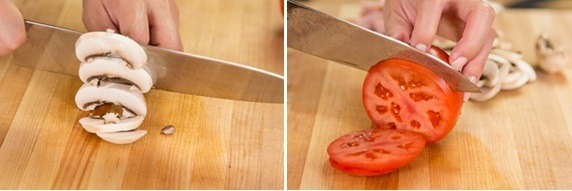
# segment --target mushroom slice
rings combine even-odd
[[[137,69],[141,67],[147,63],[147,56],[143,48],[136,42],[128,37],[114,33],[111,29],[106,32],[99,31],[97,32],[90,32],[82,34],[77,41],[75,49],[77,58],[82,61],[87,61],[91,57],[105,56],[122,58],[127,61],[130,66],[130,68]]]
[[[127,144],[132,143],[138,140],[146,134],[148,132],[145,130],[138,130],[134,131],[118,132],[113,132],[97,133],[98,136],[103,139],[109,142],[117,144]]]
[[[497,86],[491,87],[487,87],[481,88],[481,93],[473,93],[470,95],[470,99],[472,100],[479,101],[485,101],[491,99],[500,92],[501,88],[501,85],[499,84],[495,85]]]
[[[539,36],[536,45],[536,54],[538,58],[540,68],[544,71],[550,74],[556,73],[562,70],[566,65],[568,61],[568,57],[566,55],[564,51],[565,47],[561,46],[556,47],[553,40],[549,39],[547,34],[543,34]]]
[[[136,116],[131,118],[121,119],[115,123],[106,123],[106,120],[102,119],[96,119],[89,117],[85,117],[79,120],[79,122],[85,130],[91,133],[105,133],[109,132],[128,131],[133,130],[137,128],[143,123],[144,117],[140,116]]]
[[[505,80],[505,81],[501,83],[501,89],[506,90],[512,90],[521,87],[527,83],[529,79],[528,75],[519,70],[516,70],[508,75]]]
[[[499,66],[495,63],[492,61],[486,61],[482,76],[481,77],[484,82],[480,87],[485,86],[492,87],[499,83]],[[478,82],[481,83],[481,80]]]
[[[122,106],[127,109],[132,113],[137,116],[145,116],[147,111],[145,99],[142,93],[137,90],[133,90],[131,85],[120,84],[109,82],[102,81],[98,86],[93,86],[89,84],[85,84],[81,86],[76,95],[75,100],[77,107],[84,111],[89,111],[95,109],[95,107],[104,103],[111,103]]]
[[[85,83],[89,83],[96,86],[102,81],[106,81],[125,84],[134,86],[144,93],[148,92],[151,88],[153,84],[153,80],[151,76],[144,68],[134,69],[129,68],[128,64],[123,60],[118,58],[104,57],[96,57],[82,63],[79,69],[79,76],[81,80]]]

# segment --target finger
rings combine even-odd
[[[104,31],[108,29],[111,29],[115,31],[119,31],[117,27],[108,13],[102,1],[98,0],[83,0],[83,14],[82,18],[84,25],[88,31]]]
[[[2,30],[0,32],[0,56],[6,55],[15,50],[26,41],[26,33],[24,24],[22,16],[15,5],[10,1],[2,1],[0,4],[0,12],[2,15],[0,18],[0,26],[2,26]]]
[[[385,34],[391,37],[404,42],[408,42],[409,41],[412,29],[412,23],[407,20],[405,16],[395,10],[402,10],[402,8],[399,1],[386,0],[384,7],[386,7],[383,12],[385,29]]]
[[[367,14],[371,12],[381,11],[383,7],[384,2],[382,1],[362,1],[362,8],[361,15],[363,15]]]
[[[472,9],[466,18],[466,24],[462,34],[462,36],[455,47],[452,51],[450,56],[449,61],[452,65],[453,69],[458,70],[462,68],[469,60],[473,60],[474,57],[479,53],[483,46],[483,44],[490,36],[494,34],[492,28],[492,24],[494,20],[495,14],[494,9],[485,3],[479,2],[479,8],[475,9]]]
[[[492,35],[488,35],[487,39],[484,42],[482,47],[477,55],[467,64],[463,68],[461,73],[474,83],[476,83],[478,79],[479,79],[483,72],[484,67],[489,54],[490,54],[495,37],[494,33],[490,34]],[[470,95],[470,93],[465,93],[465,101],[467,100]]]
[[[120,33],[129,37],[141,44],[149,44],[150,40],[149,31],[149,23],[146,10],[146,6],[144,2],[138,1],[119,1],[114,3],[116,6],[113,7],[113,11],[116,17],[118,24]]]
[[[367,13],[369,14],[363,15],[358,19],[354,22],[356,24],[363,27],[368,29],[373,30],[373,26],[374,18],[371,13]]]
[[[372,30],[379,33],[384,34],[385,34],[385,25],[383,15],[384,14],[380,11],[376,12],[372,12]]]
[[[415,18],[414,26],[409,44],[414,47],[424,52],[427,52],[431,45],[436,35],[444,5],[444,1],[421,1],[417,8],[417,14]]]
[[[161,47],[174,50],[182,51],[183,49],[182,43],[180,38],[179,29],[179,11],[175,1],[171,0],[168,3],[156,1],[149,1],[149,20],[151,36],[150,40],[151,44]]]

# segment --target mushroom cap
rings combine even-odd
[[[96,55],[104,55],[109,53],[125,60],[131,65],[131,68],[137,69],[143,66],[147,63],[147,55],[142,47],[136,42],[130,38],[116,33],[110,32],[96,31],[98,32],[90,32],[82,34],[76,42],[75,49],[77,58],[82,61],[86,61],[86,58]]]
[[[144,93],[148,92],[153,85],[153,80],[151,76],[144,68],[134,69],[129,68],[128,64],[123,60],[118,58],[104,57],[96,57],[82,63],[79,69],[79,76],[81,80],[85,83],[90,83],[89,81],[92,77],[105,76],[111,78],[118,77],[129,81],[138,88]]]
[[[499,81],[499,70],[498,66],[495,62],[491,61],[486,61],[482,76],[486,78],[486,82],[482,83],[484,84],[478,87],[486,86],[491,87],[492,87],[496,85]]]
[[[481,93],[473,93],[470,95],[470,99],[476,101],[484,101],[488,100],[492,98],[500,92],[501,88],[501,84],[496,84],[496,86],[492,87],[485,87],[481,88]]]
[[[91,133],[105,133],[109,132],[128,131],[133,130],[137,128],[143,123],[144,117],[140,116],[136,116],[131,118],[121,119],[116,123],[109,123],[105,124],[105,119],[96,119],[89,117],[85,117],[80,119],[79,121],[83,128],[87,131]]]
[[[101,133],[97,133],[98,136],[103,139],[109,142],[117,144],[128,144],[134,142],[138,140],[146,134],[148,132],[145,130],[135,130],[137,131],[119,132]]]
[[[501,84],[502,88],[502,90],[512,90],[523,86],[528,82],[529,78],[529,76],[525,73],[519,70],[516,70],[512,72],[508,74],[508,75],[505,79]]]
[[[89,111],[95,108],[96,104],[86,105],[92,103],[100,102],[107,103],[111,103],[125,107],[134,112],[138,116],[145,116],[147,111],[146,103],[145,98],[141,92],[137,90],[132,89],[130,85],[121,84],[108,82],[101,82],[99,87],[88,84],[81,86],[76,95],[75,100],[77,107],[84,111]]]

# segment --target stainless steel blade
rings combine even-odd
[[[283,103],[283,97],[284,77],[279,75],[256,68],[206,57],[149,46],[143,46],[147,53],[149,59],[146,68],[155,78],[155,88],[168,91],[212,97],[256,102]],[[26,21],[27,42],[14,53],[13,62],[18,65],[53,72],[77,76],[80,63],[75,56],[75,43],[82,33],[76,31],[30,21]]]
[[[407,44],[381,34],[376,33],[356,25],[329,15],[296,2],[292,0],[288,0],[287,5],[287,15],[288,27],[287,41],[288,46],[297,50],[366,71],[372,66],[382,60],[390,58],[400,58],[409,60],[419,64],[433,71],[443,78],[454,90],[465,92],[480,92],[479,88],[472,83],[458,72],[454,71],[448,64],[430,54],[422,52],[412,47]]]

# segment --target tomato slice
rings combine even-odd
[[[374,176],[386,174],[394,170],[396,170],[395,169],[384,171],[378,171],[362,169],[355,168],[344,166],[339,163],[335,161],[330,158],[329,161],[332,167],[335,169],[351,174],[359,176]]]
[[[330,157],[330,162],[334,168],[352,174],[364,176],[369,176],[385,174],[395,170],[411,162],[415,157],[419,155],[424,147],[426,142],[425,138],[421,135],[410,131],[394,129],[385,129],[377,128],[375,129],[365,130],[349,133],[333,141],[329,146],[327,151]]]
[[[456,123],[463,101],[463,93],[453,91],[444,80],[431,71],[408,60],[394,58],[382,61],[370,68],[364,82],[362,91],[363,103],[368,115],[376,126],[382,128],[394,128],[407,130],[419,133],[425,136],[428,143],[433,143],[441,139],[451,131]]]

